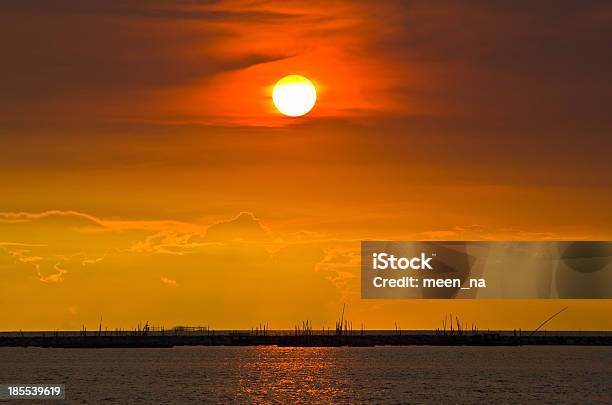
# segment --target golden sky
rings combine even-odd
[[[311,1],[301,5],[280,1],[87,1],[4,1],[0,7],[0,28],[3,54],[0,72],[0,302],[0,329],[78,329],[84,324],[96,329],[101,315],[108,327],[132,327],[147,320],[154,325],[210,325],[214,328],[249,328],[265,321],[273,328],[289,328],[307,318],[316,327],[332,327],[345,302],[348,318],[369,328],[436,328],[449,311],[484,328],[531,328],[566,304],[570,308],[549,326],[555,329],[612,329],[612,301],[362,301],[359,297],[359,241],[363,239],[484,239],[489,240],[612,239],[611,80],[612,7],[604,2],[526,2],[476,1],[462,4],[452,1]],[[276,113],[270,98],[272,84],[285,75],[296,73],[310,78],[318,88],[318,102],[311,112],[303,118],[288,118]]]

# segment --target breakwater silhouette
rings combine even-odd
[[[167,330],[163,327],[150,326],[148,321],[131,330],[116,329],[112,331],[102,329],[102,318],[97,331],[88,331],[84,325],[80,331],[0,332],[0,347],[94,348],[169,348],[177,346],[269,346],[292,347],[336,347],[409,346],[418,345],[441,346],[508,346],[531,345],[564,345],[607,346],[612,345],[612,332],[572,332],[564,331],[552,332],[540,331],[545,325],[567,309],[566,307],[551,315],[538,325],[536,329],[525,334],[520,330],[493,332],[480,330],[476,324],[467,324],[451,314],[445,315],[441,328],[429,331],[404,331],[396,322],[394,330],[367,331],[362,324],[360,330],[353,329],[353,323],[345,318],[345,304],[340,317],[336,322],[334,330],[328,329],[314,330],[312,321],[307,320],[295,325],[293,330],[270,330],[268,323],[262,323],[248,331],[216,331],[208,327],[178,326]]]
[[[599,335],[563,334],[548,333],[539,335],[523,336],[511,333],[480,333],[465,335],[446,335],[431,333],[405,332],[401,334],[390,331],[369,332],[365,334],[343,335],[327,334],[322,331],[318,333],[303,334],[277,333],[257,334],[249,332],[234,332],[178,334],[169,333],[141,334],[102,333],[92,332],[83,333],[67,332],[43,332],[24,334],[17,332],[3,334],[0,338],[0,347],[38,347],[61,348],[169,348],[177,346],[254,346],[265,345],[287,347],[339,347],[343,346],[360,347],[390,345],[394,346],[411,345],[454,346],[507,346],[530,345],[612,345],[612,335],[606,334]]]

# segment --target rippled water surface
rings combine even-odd
[[[0,348],[0,383],[65,383],[68,400],[82,402],[105,401],[119,403],[199,403],[203,402],[336,403],[362,402],[417,403],[527,402],[532,401],[551,403],[612,403],[612,347],[551,347],[409,347],[331,348],[223,347],[183,347],[171,349],[76,349]]]

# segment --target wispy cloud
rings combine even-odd
[[[173,288],[176,288],[178,285],[177,281],[163,276],[159,278],[161,279],[160,280],[165,286]]]
[[[55,273],[45,275],[38,271],[38,279],[44,283],[56,283],[64,281],[64,275],[69,272],[60,266],[60,263],[56,263],[54,266]]]

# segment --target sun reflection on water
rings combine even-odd
[[[349,400],[350,384],[346,361],[338,362],[337,357],[341,350],[326,348],[290,348],[268,347],[254,347],[248,349],[250,360],[240,364],[239,397],[252,400],[254,399],[275,401],[281,398],[285,401],[298,400],[308,398],[317,403],[334,402],[342,398]]]

